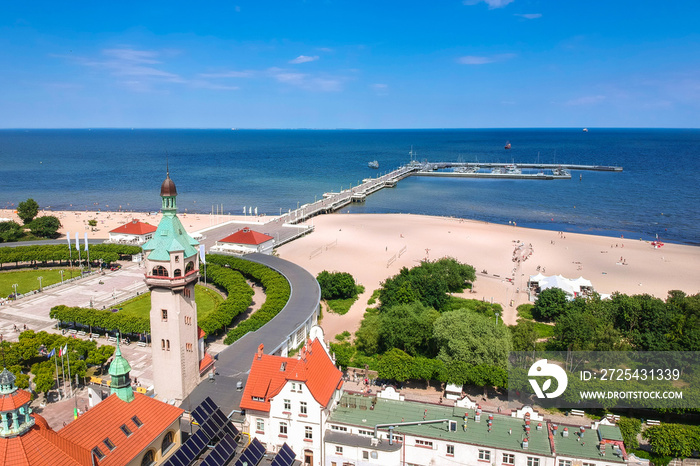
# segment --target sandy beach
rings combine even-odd
[[[528,276],[538,273],[537,266],[546,275],[560,274],[568,278],[583,277],[591,281],[596,291],[605,295],[618,291],[629,294],[647,293],[663,299],[671,289],[679,289],[689,294],[700,292],[697,278],[700,274],[700,248],[686,245],[667,244],[656,250],[649,242],[628,238],[617,238],[532,229],[460,219],[403,214],[336,214],[313,217],[315,232],[278,248],[280,257],[298,264],[315,275],[324,270],[350,272],[367,290],[344,317],[325,312],[322,325],[329,340],[344,330],[354,331],[358,327],[370,296],[383,280],[398,273],[402,267],[412,267],[427,259],[432,260],[448,256],[475,267],[478,276],[473,291],[462,296],[499,303],[504,307],[504,323],[515,324],[517,319],[515,307],[528,301],[527,286]],[[89,238],[107,238],[109,231],[133,219],[157,225],[161,214],[125,212],[43,211],[38,215],[55,215],[62,221],[61,235],[88,232]],[[180,213],[179,217],[188,232],[192,233],[229,220],[250,220],[265,221],[265,217],[219,216]],[[518,269],[512,257],[518,244],[532,245],[532,253]],[[0,217],[18,219],[12,210],[0,210]],[[97,219],[98,225],[93,229],[86,224],[89,219]]]
[[[81,240],[84,236],[84,232],[88,232],[88,238],[107,239],[110,231],[132,220],[137,220],[157,226],[161,218],[161,213],[110,211],[50,211],[40,210],[38,216],[52,215],[58,217],[62,225],[59,232],[64,239],[67,232],[71,232],[71,238],[75,237],[76,232],[80,233]],[[192,233],[211,226],[233,220],[253,219],[257,221],[259,217],[250,216],[246,217],[242,216],[198,214],[179,213],[178,216],[188,232]],[[13,210],[0,209],[0,218],[9,218],[21,224],[22,222]],[[97,227],[89,227],[88,222],[92,219],[97,220]]]
[[[344,330],[354,331],[358,327],[370,296],[383,280],[398,273],[401,267],[413,267],[423,260],[449,256],[474,266],[478,274],[473,293],[464,293],[465,297],[497,302],[504,306],[504,323],[515,324],[517,319],[515,308],[529,299],[526,290],[529,276],[537,273],[537,266],[546,275],[560,274],[568,278],[583,277],[591,281],[596,291],[607,294],[617,291],[629,294],[647,293],[663,299],[671,289],[679,289],[691,295],[700,292],[697,278],[700,274],[700,248],[669,243],[656,250],[648,242],[626,238],[616,238],[540,230],[451,218],[410,215],[334,214],[314,218],[315,232],[279,248],[280,257],[299,264],[315,275],[323,270],[350,272],[367,290],[344,317],[325,312],[322,324],[328,340]],[[533,253],[521,266],[512,283],[506,279],[514,276],[513,252],[518,243],[531,244]]]

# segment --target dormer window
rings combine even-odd
[[[104,458],[105,456],[105,454],[98,448],[100,447],[95,447],[92,449],[92,453],[97,457],[98,461]]]
[[[103,442],[107,448],[111,451],[113,451],[116,447],[112,441],[108,438],[104,438]]]
[[[264,402],[264,397],[260,397],[254,396],[252,397],[253,401]]]
[[[121,430],[128,438],[131,434],[132,436],[132,431],[125,425],[127,424],[122,424],[120,427]]]
[[[280,367],[280,371],[284,372],[286,369],[286,362],[282,362]]]

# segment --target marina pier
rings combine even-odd
[[[221,238],[235,232],[245,224],[275,238],[276,246],[286,243],[313,231],[313,226],[302,223],[317,215],[335,212],[353,203],[364,202],[368,196],[382,189],[395,187],[403,179],[410,176],[458,177],[471,178],[554,180],[571,178],[570,170],[621,172],[623,167],[589,165],[555,164],[434,162],[421,162],[413,161],[409,164],[400,167],[387,173],[370,178],[366,178],[356,186],[336,192],[328,192],[323,194],[321,199],[314,202],[302,205],[295,209],[274,217],[253,217],[250,222],[233,221],[211,227],[201,231],[204,237],[200,240],[208,250],[215,244],[215,238]]]

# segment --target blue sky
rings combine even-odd
[[[147,128],[415,128],[564,127],[700,127],[700,2],[519,0],[353,1],[256,1],[156,2],[5,2],[0,20],[0,128],[142,127]]]

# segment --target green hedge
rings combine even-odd
[[[87,326],[95,327],[107,330],[118,330],[122,333],[145,333],[150,332],[150,323],[148,317],[140,317],[123,315],[118,312],[114,313],[108,310],[98,310],[89,308],[71,307],[63,305],[59,305],[52,308],[50,312],[50,317],[64,322],[78,323]]]
[[[214,312],[203,318],[198,321],[198,325],[208,334],[212,334],[216,333],[232,322],[234,318],[246,310],[250,305],[252,301],[253,290],[247,283],[243,275],[239,272],[230,268],[223,267],[214,263],[207,263],[207,281],[225,289],[227,293],[227,299],[219,304]]]
[[[291,288],[285,277],[264,265],[231,256],[215,255],[207,255],[207,265],[215,264],[237,270],[245,276],[262,285],[266,294],[266,301],[252,316],[228,332],[224,344],[230,344],[236,341],[249,332],[254,331],[260,328],[278,314],[285,306],[290,296]]]
[[[68,261],[72,255],[72,260],[77,261],[79,256],[74,244],[72,244],[70,253],[67,243],[65,244],[43,245],[8,247],[4,247],[0,248],[0,267],[4,264],[12,263],[27,262]],[[108,263],[118,261],[121,255],[133,255],[141,252],[141,248],[136,246],[117,244],[95,244],[89,246],[89,252],[91,261],[97,261],[101,259],[103,262]],[[81,247],[80,255],[83,260],[87,259],[85,252]]]

